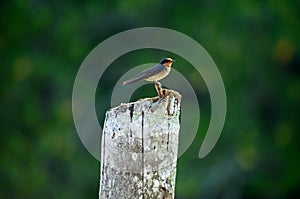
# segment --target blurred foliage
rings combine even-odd
[[[190,148],[178,161],[178,170],[176,190],[176,199],[205,198],[211,199],[216,198],[232,199],[247,198],[255,199],[300,198],[300,163],[299,159],[300,145],[299,133],[300,93],[300,1],[293,0],[239,1],[235,0],[223,1],[178,1],[113,0],[104,2],[90,1],[77,1],[13,0],[0,2],[0,49],[1,55],[0,66],[1,121],[0,168],[0,198],[97,198],[99,179],[99,162],[89,155],[76,133],[72,119],[71,104],[72,87],[77,71],[85,57],[95,46],[111,35],[133,28],[145,26],[156,26],[174,29],[190,36],[199,42],[210,54],[219,68],[226,86],[228,105],[227,119],[221,138],[212,152],[204,159],[198,159],[197,154],[209,122],[210,112],[209,94],[201,78],[188,63],[178,61],[175,68],[189,79],[197,94],[201,110],[201,120],[197,137]],[[150,62],[156,62],[170,53],[153,50],[141,50],[129,53],[121,57],[114,62],[100,81],[96,99],[99,121],[103,120],[105,110],[109,108],[109,100],[113,85],[124,72],[134,66]],[[146,87],[143,91],[136,91],[135,98],[155,95],[153,86]],[[173,58],[179,59],[177,55],[170,54]]]

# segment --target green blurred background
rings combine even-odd
[[[294,0],[241,1],[235,0],[222,1],[208,0],[201,1],[135,0],[113,0],[105,2],[87,1],[77,1],[13,0],[0,2],[0,53],[1,134],[0,153],[0,198],[22,199],[37,198],[97,198],[99,182],[99,162],[90,155],[81,143],[73,123],[71,106],[72,88],[77,71],[85,57],[94,47],[107,38],[121,31],[144,26],[157,26],[177,30],[195,39],[208,51],[220,70],[226,87],[228,106],[226,122],[220,139],[213,151],[203,159],[198,159],[197,154],[208,126],[210,115],[210,101],[207,89],[200,75],[196,73],[192,66],[176,55],[158,50],[140,50],[129,53],[116,60],[107,70],[104,77],[100,81],[96,96],[98,118],[102,125],[105,110],[109,109],[110,97],[113,86],[121,75],[134,66],[151,62],[157,62],[163,57],[170,56],[178,61],[174,67],[188,79],[194,88],[200,103],[201,119],[197,137],[189,149],[178,161],[176,192],[176,199],[211,199],[218,198],[227,199],[300,198],[300,145],[299,141],[300,85],[300,1]],[[142,97],[156,95],[152,85],[147,85],[135,92],[132,100]]]

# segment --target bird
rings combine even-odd
[[[125,85],[133,83],[141,80],[145,80],[149,82],[158,83],[158,81],[164,78],[170,73],[172,64],[176,61],[170,58],[163,58],[160,62],[160,63],[150,68],[143,71],[132,78],[123,82],[123,85]]]
[[[158,81],[164,78],[170,73],[172,64],[176,61],[171,58],[163,58],[160,62],[160,63],[156,65],[151,68],[145,70],[138,74],[132,78],[123,82],[123,85],[125,85],[133,83],[141,80],[145,80],[149,82],[153,82],[156,90],[160,98],[164,96],[164,92],[162,88],[161,89],[161,85]]]

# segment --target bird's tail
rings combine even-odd
[[[133,78],[132,78],[123,82],[123,83],[121,84],[126,85],[139,81],[144,79],[144,76],[138,76]]]
[[[131,83],[133,83],[128,80],[125,81],[121,84],[126,85]]]

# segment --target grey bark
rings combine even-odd
[[[154,198],[169,199],[174,198],[178,146],[179,128],[180,128],[179,121],[181,95],[174,91],[163,89],[164,97],[160,98],[149,98],[140,100],[132,103],[123,104],[107,111],[102,136],[101,163],[101,174],[99,196],[100,199],[112,198],[119,199],[129,199],[139,198],[143,199]]]

